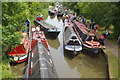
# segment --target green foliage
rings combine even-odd
[[[98,25],[102,26],[113,25],[114,27],[114,37],[117,38],[119,36],[120,32],[120,17],[119,19],[120,15],[120,9],[119,11],[120,7],[120,2],[98,2],[100,3],[96,2],[80,2],[74,3],[76,2],[72,3],[66,2],[67,3],[62,3],[63,5],[68,7],[69,8],[73,10],[79,14],[80,13],[82,13],[83,16],[88,17],[93,21],[95,21]]]
[[[48,14],[46,14],[48,10],[49,3],[41,2],[3,2],[2,5],[2,27],[0,24],[0,29],[2,29],[2,46],[3,52],[7,52],[5,53],[3,53],[2,60],[2,78],[16,78],[14,73],[11,72],[11,67],[9,65],[9,61],[5,55],[6,54],[8,54],[10,52],[11,48],[14,48],[21,43],[21,37],[22,39],[21,31],[22,33],[25,29],[25,23],[26,19],[28,19],[32,22],[30,23],[33,24],[33,20],[34,20],[36,15],[38,15],[43,14],[44,16]]]
[[[38,14],[39,15],[41,14],[46,15],[47,12],[46,12],[48,9],[49,3],[43,2],[3,2],[2,5],[2,42],[3,50],[6,50],[8,52],[11,50],[9,49],[16,47],[19,43],[20,45],[21,40],[20,38],[22,37],[21,32],[25,30],[25,23],[26,19],[28,19],[32,22],[30,23],[33,24],[33,20],[34,20],[36,15]],[[9,50],[6,49],[7,46]]]
[[[5,55],[4,54],[3,52],[2,59],[2,78],[18,78],[14,76],[17,74],[11,72],[11,67],[10,69],[9,61]]]

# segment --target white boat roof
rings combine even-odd
[[[73,39],[70,39],[74,36],[76,36],[77,40],[76,38],[75,40],[79,41],[80,45],[81,44],[80,40],[78,38],[78,37],[71,26],[69,26],[64,33],[64,42],[67,43],[71,40]]]

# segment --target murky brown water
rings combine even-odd
[[[50,50],[54,63],[56,67],[57,73],[58,71],[59,78],[106,78],[107,76],[107,71],[105,62],[104,58],[100,55],[99,57],[95,58],[91,57],[87,55],[82,52],[74,58],[70,58],[72,57],[69,55],[68,56],[69,52],[64,52],[63,41],[63,23],[61,18],[56,16],[49,16],[49,14],[46,20],[45,18],[45,21],[60,28],[61,31],[57,39],[53,40],[49,39],[47,39],[49,46]],[[24,73],[24,70],[23,70],[25,66],[24,67],[25,63],[21,63],[23,64],[18,64],[16,67],[18,68],[13,69],[13,72],[17,72],[17,75],[20,76]]]
[[[63,23],[61,18],[56,16],[50,16],[48,15],[47,19],[45,21],[60,28],[61,31],[57,39],[53,40],[49,39],[47,39],[50,49],[53,60],[57,70],[60,78],[106,78],[107,74],[106,70],[106,66],[104,58],[100,55],[98,58],[94,58],[87,55],[82,52],[74,58],[71,58],[71,55],[67,55],[70,53],[68,52],[64,52],[63,41]]]

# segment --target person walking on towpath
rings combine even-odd
[[[92,29],[94,29],[95,22],[93,20]]]
[[[110,34],[109,32],[109,29],[106,30],[106,35],[105,39],[109,40],[108,39]]]
[[[120,35],[119,35],[117,43],[118,43],[118,44],[120,48]]]
[[[77,17],[77,13],[75,11],[75,17]]]
[[[80,13],[79,17],[81,20],[82,15]]]
[[[86,19],[83,17],[82,21],[85,26],[86,24]]]
[[[35,26],[33,26],[32,29],[32,37],[33,39],[33,34],[35,31]]]
[[[103,46],[104,46],[105,49],[104,43],[104,40],[105,38],[103,34],[101,34],[99,40],[100,44]]]
[[[91,29],[91,23],[92,23],[90,19],[89,24],[89,29]]]

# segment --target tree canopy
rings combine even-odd
[[[45,14],[45,12],[46,14],[45,9],[48,9],[49,3],[43,2],[3,2],[2,5],[2,46],[4,50],[4,48],[7,49],[4,47],[8,47],[9,45],[9,49],[12,48],[16,47],[21,41],[20,37],[21,38],[22,37],[20,33],[25,30],[25,23],[26,19],[29,19],[32,23],[33,21],[33,20],[38,13],[38,15],[42,14]]]
[[[79,14],[82,13],[83,16],[88,17],[93,21],[95,21],[98,25],[102,26],[113,25],[114,27],[114,36],[117,40],[118,35],[119,37],[120,31],[120,17],[119,19],[120,15],[120,9],[119,11],[120,7],[120,2],[75,2],[69,3],[71,2],[69,2],[62,3],[65,7],[66,5],[68,9],[69,8],[73,10]]]

